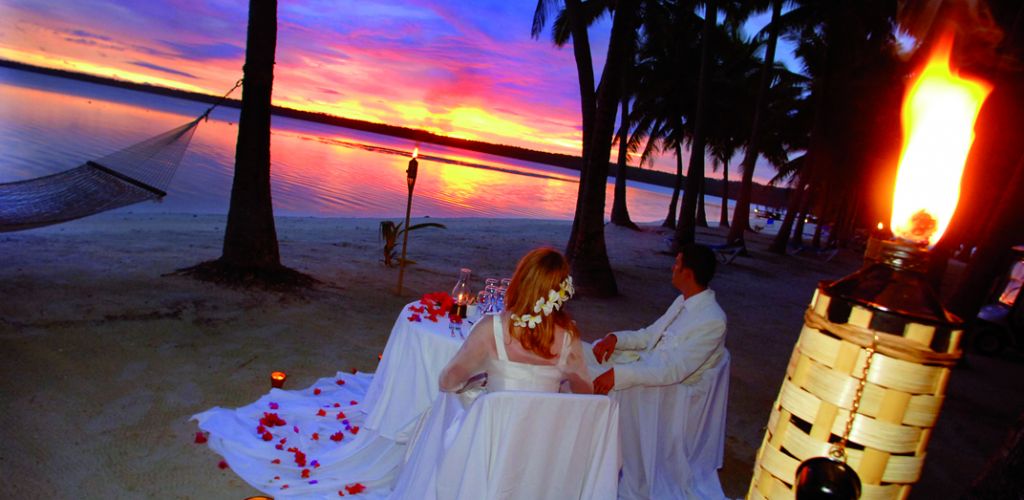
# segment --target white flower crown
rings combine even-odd
[[[558,290],[549,290],[547,296],[538,298],[533,308],[534,314],[525,314],[521,315],[513,314],[510,315],[514,326],[532,329],[542,322],[543,316],[547,316],[556,310],[560,310],[562,304],[571,298],[575,292],[572,277],[570,275],[560,283]]]

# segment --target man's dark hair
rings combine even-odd
[[[707,287],[714,275],[717,265],[717,261],[713,251],[708,247],[704,245],[695,243],[690,243],[682,246],[679,252],[683,254],[683,266],[690,269],[694,272],[695,280],[703,287]]]

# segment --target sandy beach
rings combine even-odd
[[[0,235],[0,468],[0,498],[161,498],[236,499],[258,493],[228,470],[218,469],[219,456],[192,441],[196,427],[188,417],[213,406],[236,407],[253,401],[268,390],[267,375],[272,370],[288,371],[288,388],[304,388],[318,378],[351,368],[372,373],[400,307],[427,292],[450,289],[461,266],[473,269],[477,287],[483,276],[509,276],[519,255],[539,245],[564,246],[571,225],[566,221],[471,219],[430,219],[447,224],[448,230],[423,230],[411,234],[409,256],[418,263],[406,272],[406,292],[400,297],[393,293],[398,270],[382,267],[377,219],[279,218],[277,227],[283,263],[313,276],[322,283],[299,293],[230,289],[172,274],[175,270],[220,256],[225,217],[212,215],[162,215],[111,213],[53,227]],[[712,285],[729,318],[727,345],[733,355],[725,463],[721,476],[729,497],[744,496],[768,415],[816,282],[845,276],[860,266],[860,256],[846,251],[830,262],[810,253],[784,257],[765,252],[767,238],[756,234],[750,240],[752,255],[721,267]],[[1019,381],[1024,372],[1019,353],[997,358],[970,357],[967,365],[954,371],[946,403],[931,442],[923,478],[911,495],[915,498],[955,498],[968,486],[1024,407]],[[652,225],[639,233],[608,225],[605,236],[621,295],[612,299],[579,298],[569,304],[588,341],[612,329],[636,328],[655,320],[676,296],[668,281],[672,258],[664,253],[666,232]],[[701,229],[699,241],[721,243],[720,229]]]

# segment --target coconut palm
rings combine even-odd
[[[199,278],[230,282],[304,285],[313,282],[312,278],[281,265],[272,207],[270,177],[270,151],[271,101],[277,29],[277,0],[250,0],[243,90],[232,188],[222,255],[218,260],[202,263],[184,271]]]
[[[623,72],[633,54],[632,49],[637,29],[635,24],[641,0],[622,0],[616,3],[612,11],[612,27],[606,60],[599,85],[594,92],[588,39],[586,33],[588,23],[586,15],[605,11],[597,2],[584,4],[576,0],[565,0],[566,25],[572,39],[580,78],[581,96],[588,96],[593,92],[594,98],[582,97],[583,139],[582,164],[575,216],[566,252],[581,291],[600,297],[617,294],[617,287],[607,254],[604,237],[605,186],[607,182],[608,166],[617,109],[622,95]],[[555,4],[550,0],[540,0],[535,12],[533,33],[537,36],[542,30],[548,14],[553,11]],[[588,12],[590,7],[599,7]]]
[[[767,93],[772,79],[772,72],[775,62],[775,55],[779,32],[779,24],[778,20],[781,14],[783,0],[772,0],[772,16],[767,29],[767,42],[758,84],[756,101],[752,116],[752,124],[749,138],[746,143],[745,153],[741,166],[742,175],[740,191],[734,212],[733,225],[727,237],[727,244],[745,246],[744,234],[749,228],[750,206],[754,171],[764,126],[762,122],[762,114],[766,106]]]

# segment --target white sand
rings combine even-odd
[[[419,263],[406,271],[406,294],[397,298],[393,293],[398,271],[381,266],[376,219],[279,218],[278,231],[283,262],[324,282],[299,294],[229,289],[166,273],[220,256],[224,224],[223,216],[108,214],[53,227],[0,236],[0,498],[130,497],[189,498],[240,498],[256,493],[228,470],[217,469],[219,457],[192,440],[196,429],[187,417],[212,406],[242,406],[268,390],[267,373],[278,368],[289,373],[289,387],[298,388],[341,369],[373,370],[400,307],[426,292],[450,289],[461,266],[472,267],[475,276],[508,276],[520,254],[538,245],[564,246],[570,226],[569,222],[469,219],[443,220],[448,230],[422,230],[411,234],[410,257]],[[733,357],[725,469],[721,472],[727,495],[745,495],[755,453],[816,281],[841,277],[859,267],[860,257],[847,252],[829,264],[812,255],[783,257],[764,252],[768,241],[756,235],[750,240],[753,254],[721,268],[712,286],[729,317],[728,345]],[[1019,385],[1023,368],[1013,359],[972,358],[970,367],[955,371],[948,401],[933,438],[922,483],[913,491],[916,498],[957,496],[980,469],[1024,404]],[[622,296],[604,300],[582,298],[569,303],[588,340],[610,329],[634,328],[654,320],[676,296],[668,282],[672,257],[663,254],[665,232],[652,226],[639,233],[608,225],[606,238]],[[720,243],[719,230],[700,230],[700,241]]]

